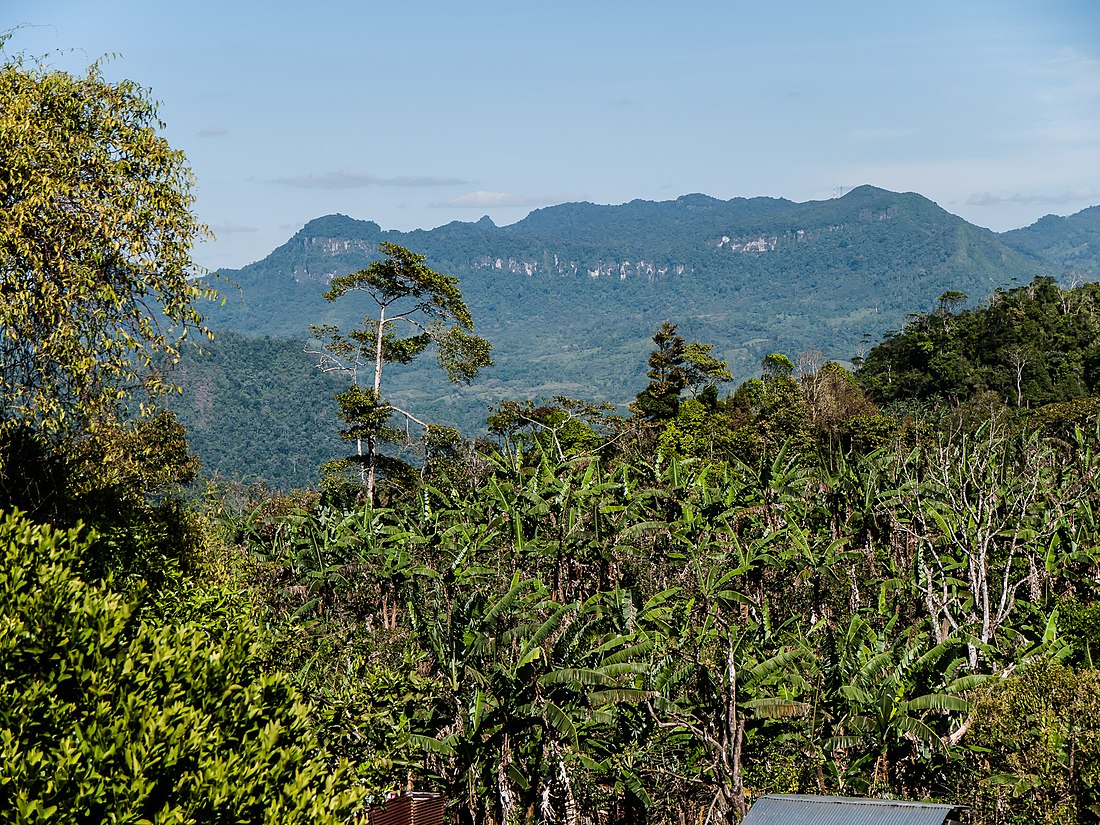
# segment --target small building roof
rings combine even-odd
[[[768,795],[756,800],[741,825],[947,825],[958,822],[961,816],[959,808],[946,804],[929,804],[891,800],[799,795]]]

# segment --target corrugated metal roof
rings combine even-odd
[[[950,805],[838,797],[791,795],[769,795],[756,800],[741,825],[943,825],[946,821],[958,819],[958,809]]]
[[[444,817],[444,801],[441,795],[433,793],[410,792],[397,796],[369,809],[367,822],[371,825],[442,825]]]

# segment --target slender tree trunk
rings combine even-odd
[[[385,306],[381,306],[379,317],[376,342],[374,388],[376,399],[380,397],[380,391],[383,362],[383,345],[385,318]],[[374,497],[376,462],[376,438],[372,433],[368,439],[367,474],[367,500],[373,506]],[[362,449],[360,445],[360,456],[362,459]]]
[[[361,485],[365,485],[367,480],[366,475],[366,466],[363,460],[364,451],[363,448],[363,441],[361,437],[357,437],[356,441],[357,447],[357,455],[360,460],[360,466],[359,470],[360,474]]]
[[[737,692],[738,676],[732,636],[727,636],[727,669],[728,689],[726,715],[726,728],[723,737],[729,762],[731,801],[738,820],[742,820],[748,811],[744,801],[744,789],[741,759],[744,734],[744,722],[739,713],[737,706]]]
[[[361,486],[366,485],[366,466],[363,460],[364,451],[363,448],[363,440],[361,436],[357,436],[356,441],[357,456],[359,460],[359,466],[360,482]],[[351,376],[352,384],[358,386],[359,357],[357,355],[356,361],[351,370]]]
[[[376,393],[380,393],[381,378],[383,363],[383,345],[385,317],[385,307],[382,306],[379,317],[376,344],[376,354],[374,384],[374,389]]]
[[[512,759],[510,739],[506,733],[502,738],[501,755],[497,767],[497,774],[498,794],[500,806],[501,816],[499,825],[514,825],[518,821],[516,816],[517,806],[515,795],[512,789],[508,773],[508,769]]]

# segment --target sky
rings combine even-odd
[[[920,193],[977,225],[1003,231],[1100,203],[1100,3],[1095,0],[875,0],[723,0],[598,0],[421,2],[285,2],[105,0],[0,0],[0,30],[17,29],[5,49],[41,58],[55,68],[78,72],[102,57],[105,77],[137,81],[159,102],[167,140],[185,153],[196,177],[195,211],[217,236],[196,250],[196,261],[208,268],[236,268],[262,258],[314,217],[338,212],[403,231],[489,216],[499,225],[515,222],[536,208],[574,200],[613,204],[637,199],[666,200],[697,191],[722,199],[764,195],[800,201],[828,199],[861,184]]]

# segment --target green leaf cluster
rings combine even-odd
[[[141,620],[134,601],[112,589],[110,581],[89,581],[81,575],[81,558],[89,543],[78,528],[63,532],[36,525],[16,513],[0,517],[0,745],[0,807],[21,822],[342,822],[354,809],[357,797],[342,769],[327,762],[318,750],[308,711],[287,677],[262,673],[248,627],[219,628],[185,622],[160,627]]]
[[[956,312],[958,293],[945,293],[935,311],[915,316],[903,330],[889,334],[866,354],[857,373],[860,382],[878,402],[941,400],[956,404],[985,392],[995,392],[1004,402],[1016,407],[1033,407],[1072,400],[1100,393],[1100,286],[1090,282],[1065,290],[1049,277],[1038,277],[1026,286],[1005,291],[997,290],[986,305]]]
[[[983,803],[1006,811],[1004,823],[1041,823],[1045,825],[1091,821],[1100,818],[1100,670],[1075,671],[1057,663],[1043,662],[1031,665],[1006,679],[983,690],[975,705],[971,744],[977,751],[975,758],[987,761],[991,769],[978,790]]]
[[[677,325],[666,321],[652,338],[656,346],[648,359],[650,384],[636,397],[631,410],[650,421],[667,420],[674,417],[679,406],[681,393],[688,388],[694,397],[707,388],[733,379],[726,363],[710,355],[713,345],[696,342],[689,343],[677,333]]]
[[[3,400],[0,419],[17,419],[52,432],[77,431],[118,414],[120,404],[139,388],[154,397],[170,387],[156,369],[162,359],[174,360],[188,332],[207,332],[194,302],[207,292],[193,281],[192,243],[209,232],[191,213],[193,178],[182,153],[171,148],[159,131],[164,127],[145,89],[130,81],[108,82],[97,64],[79,77],[9,56],[0,65],[0,396]]]

